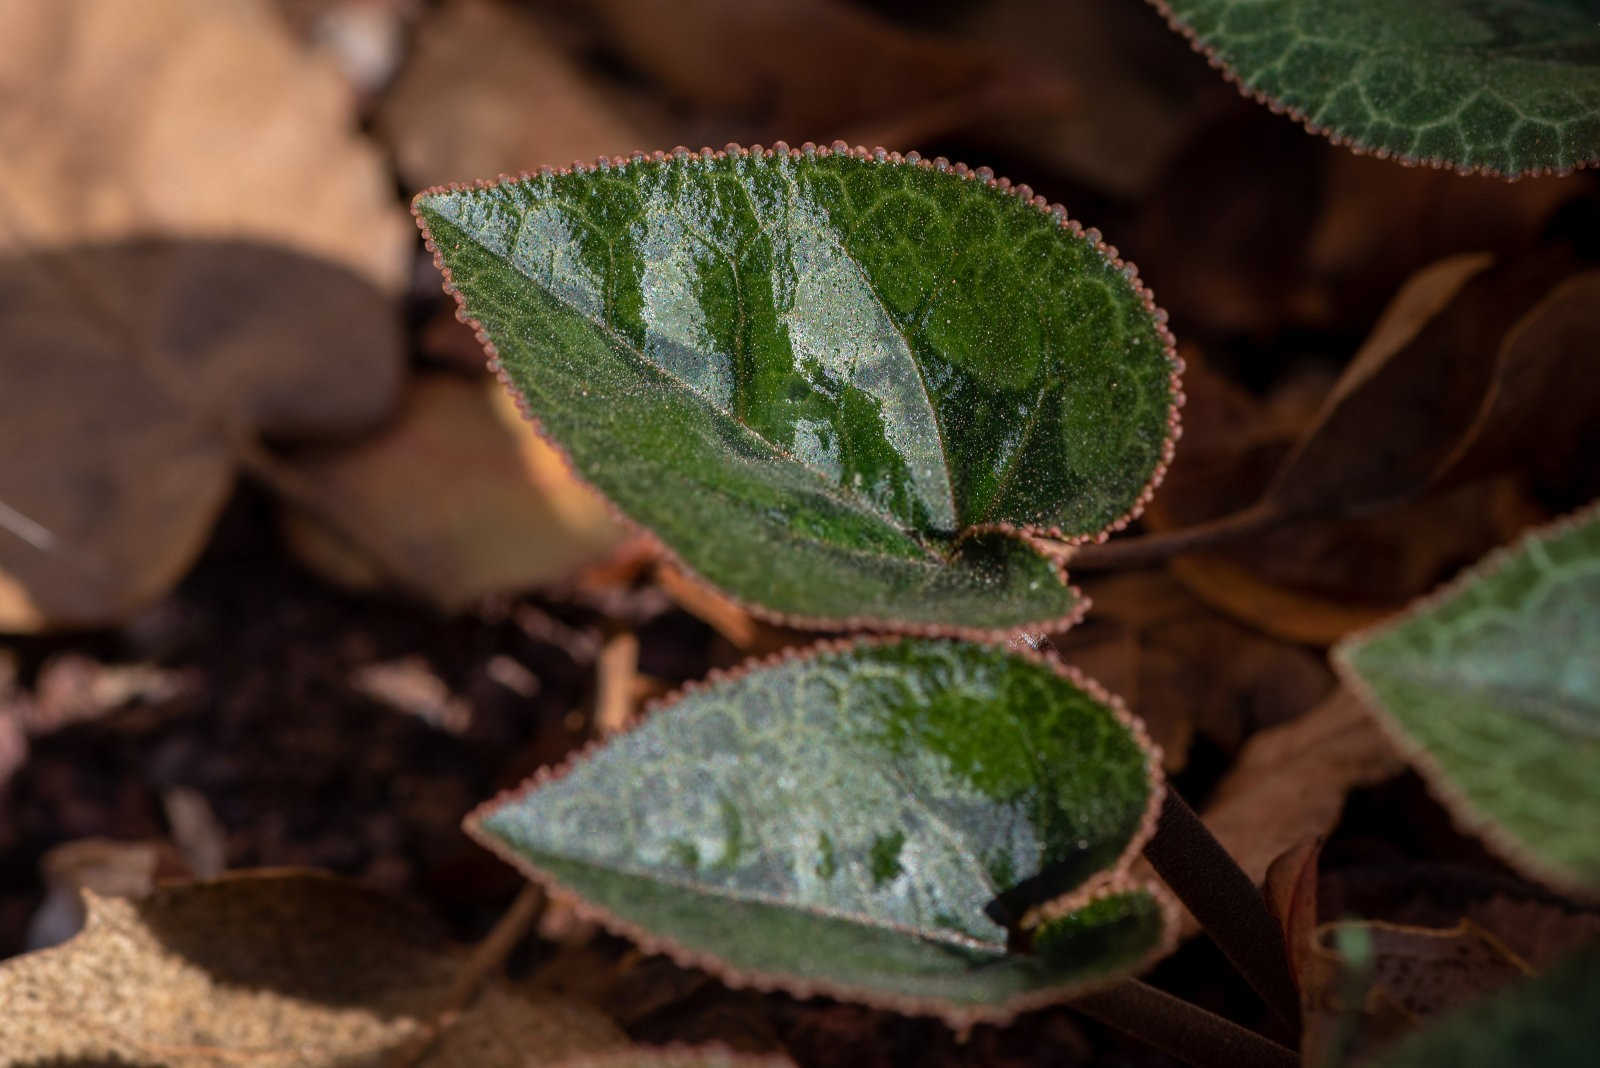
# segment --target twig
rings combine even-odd
[[[1213,1013],[1136,980],[1128,980],[1102,991],[1072,1000],[1071,1006],[1088,1016],[1140,1040],[1196,1068],[1297,1068],[1301,1058],[1292,1050]]]
[[[428,1033],[414,1042],[405,1043],[386,1060],[392,1068],[407,1068],[420,1062],[441,1035],[501,968],[514,947],[532,926],[545,900],[544,890],[538,885],[530,882],[525,884],[514,901],[485,938],[475,945],[440,1004]]]
[[[1294,518],[1263,501],[1242,510],[1210,521],[1178,529],[1073,549],[1068,557],[1068,568],[1073,571],[1134,568],[1162,563],[1174,556],[1208,547],[1274,527]]]
[[[1144,855],[1204,929],[1291,1034],[1299,1034],[1300,1005],[1297,985],[1291,968],[1281,927],[1271,914],[1259,890],[1182,798],[1169,787],[1155,833],[1145,847]]]

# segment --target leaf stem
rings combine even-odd
[[[1127,980],[1104,990],[1072,1000],[1071,1006],[1084,1014],[1197,1068],[1297,1068],[1301,1060],[1293,1050],[1208,1011],[1137,980]]]
[[[1243,871],[1184,800],[1169,786],[1154,835],[1143,849],[1146,858],[1244,978],[1293,1035],[1299,1032],[1300,1007],[1297,983],[1293,975],[1282,930],[1252,879]]]
[[[1128,569],[1162,563],[1174,556],[1208,547],[1277,526],[1291,517],[1263,501],[1241,510],[1203,523],[1172,530],[1073,549],[1066,562],[1072,571]]]

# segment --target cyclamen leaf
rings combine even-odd
[[[1340,144],[1405,161],[1508,176],[1562,172],[1600,163],[1600,26],[1593,3],[1582,0],[1355,0],[1335,4],[1306,0],[1151,0],[1171,22],[1248,94],[1291,115]]]
[[[1165,893],[1129,879],[1126,869],[1149,836],[1161,797],[1156,752],[1120,704],[1053,662],[991,646],[924,639],[821,646],[799,656],[761,664],[695,689],[585,760],[475,812],[467,830],[534,878],[577,894],[603,923],[645,944],[730,978],[800,993],[824,992],[898,1009],[936,1013],[956,1022],[996,1019],[1125,975],[1165,949],[1172,930]],[[990,912],[1031,927],[1032,953],[1008,953],[1008,930]]]
[[[1478,569],[1419,603],[1404,617],[1347,640],[1335,649],[1334,660],[1347,681],[1371,704],[1456,816],[1519,866],[1566,888],[1600,888],[1600,777],[1594,773],[1600,765],[1600,508],[1594,508],[1528,536],[1513,548],[1493,554]]]
[[[997,634],[1074,619],[1082,606],[1053,565],[1015,535],[1017,528],[1081,539],[1118,527],[1141,508],[1170,455],[1178,396],[1172,339],[1130,265],[1028,189],[909,157],[825,149],[748,151],[732,146],[724,153],[657,155],[471,188],[441,188],[419,195],[414,208],[464,313],[478,324],[507,380],[581,473],[701,577],[768,615],[799,623],[876,625],[901,630]]]

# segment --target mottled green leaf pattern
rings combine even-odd
[[[1175,26],[1226,68],[1244,89],[1343,143],[1395,158],[1505,175],[1563,171],[1600,162],[1600,11],[1591,0],[1284,0],[1153,0]]]
[[[906,629],[1000,632],[1075,615],[1076,599],[1052,565],[1006,531],[1017,526],[1085,538],[1120,524],[1141,506],[1171,450],[1177,359],[1149,295],[1113,250],[1022,187],[912,157],[785,149],[651,157],[420,195],[415,207],[466,314],[480,325],[503,371],[547,433],[567,450],[577,470],[709,582],[773,614],[804,620],[871,622]]]
[[[1600,509],[1594,509],[1526,538],[1513,549],[1491,556],[1484,566],[1426,600],[1402,619],[1349,639],[1335,650],[1335,660],[1347,677],[1384,716],[1443,798],[1493,845],[1536,874],[1567,886],[1600,887],[1600,614]]]
[[[1150,830],[1159,795],[1152,754],[1141,730],[1107,698],[1053,664],[992,646],[922,639],[817,648],[698,688],[570,769],[478,812],[468,829],[533,875],[573,890],[621,930],[726,973],[761,975],[789,989],[823,988],[882,1003],[929,1003],[946,1014],[990,1016],[1135,967],[1165,943],[1167,914],[1158,894],[1122,874]],[[1020,883],[1035,905],[1067,894],[1076,904],[1034,930],[1032,954],[1007,953],[1008,931],[985,911]]]
[[[1576,953],[1545,974],[1463,1007],[1404,1039],[1372,1061],[1374,1068],[1560,1068],[1583,1068],[1594,1063],[1600,1044],[1600,948],[1591,946]]]

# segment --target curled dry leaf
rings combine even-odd
[[[1343,690],[1296,720],[1261,732],[1250,739],[1202,815],[1208,827],[1251,878],[1261,883],[1272,861],[1307,838],[1327,834],[1337,822],[1348,792],[1356,787],[1375,783],[1403,771],[1405,764],[1359,700],[1347,690]]]
[[[385,415],[398,393],[404,351],[392,305],[372,285],[344,268],[279,248],[233,241],[175,242],[155,240],[30,254],[0,261],[0,381],[0,501],[13,522],[0,522],[0,631],[115,622],[166,591],[193,561],[232,485],[238,450],[257,431],[283,438],[323,437],[364,430]]]
[[[147,235],[204,240],[228,237],[271,243],[341,266],[388,295],[398,291],[407,276],[411,242],[378,151],[357,134],[352,96],[336,71],[302,53],[266,0],[145,0],[134,6],[115,0],[62,0],[45,4],[11,3],[0,9],[0,94],[9,102],[0,120],[0,203],[11,227],[27,226],[20,238],[35,247],[54,248]]]
[[[284,517],[290,545],[306,563],[334,581],[360,588],[375,584],[394,566],[404,570],[399,578],[451,611],[462,609],[489,594],[522,589],[562,579],[584,564],[601,559],[619,545],[623,531],[602,500],[574,481],[561,458],[512,408],[496,383],[437,374],[420,376],[408,386],[400,413],[387,428],[352,447],[303,455],[293,461],[294,469],[321,492],[342,501],[342,517],[362,533],[365,543],[382,547],[382,566],[308,514],[292,510]]]
[[[150,1061],[179,1068],[206,1068],[243,1058],[267,1068],[326,1068],[394,1053],[431,1037],[434,1043],[422,1066],[469,1063],[497,1068],[526,1068],[621,1045],[625,1040],[613,1024],[592,1010],[566,1001],[529,1002],[496,987],[452,1022],[437,1018],[466,953],[440,936],[424,916],[354,884],[309,874],[274,872],[162,887],[138,901],[88,895],[89,917],[84,931],[64,945],[11,959],[0,966],[0,995],[8,1009],[0,1018],[0,1049],[22,1061],[57,1059]]]

